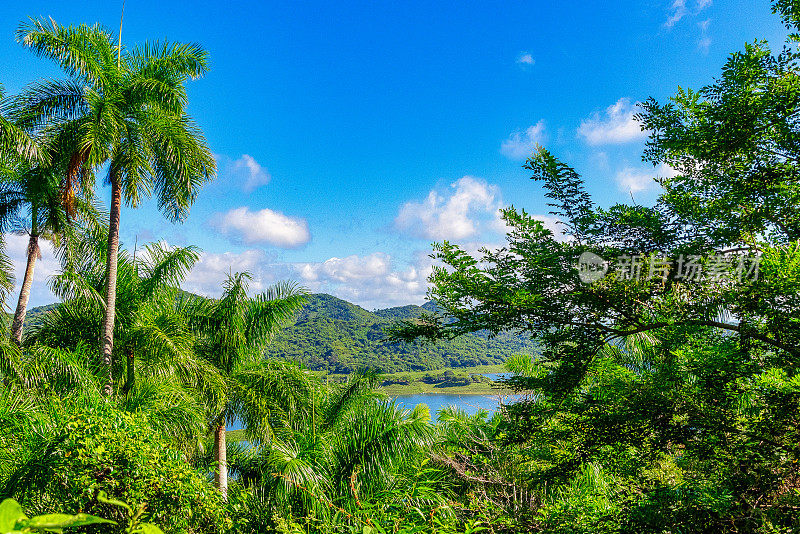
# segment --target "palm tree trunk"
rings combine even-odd
[[[129,392],[133,387],[135,383],[135,364],[134,353],[132,348],[128,348],[126,352],[126,380],[125,384],[123,388],[123,393]]]
[[[217,470],[215,476],[215,483],[221,494],[224,501],[227,501],[227,489],[228,485],[227,476],[227,462],[226,439],[226,425],[224,416],[220,421],[219,425],[214,429],[214,446],[217,465]]]
[[[121,185],[117,176],[111,175],[112,194],[110,212],[106,273],[107,278],[106,293],[106,305],[101,342],[101,351],[103,363],[107,374],[106,383],[103,389],[104,395],[109,396],[113,394],[112,357],[115,320],[115,311],[117,276],[119,237],[119,228],[121,208]]]
[[[11,339],[18,345],[22,343],[23,327],[33,278],[35,263],[40,253],[37,235],[31,234],[27,250],[27,263],[22,286],[20,292],[11,331]]]

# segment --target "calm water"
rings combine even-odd
[[[517,399],[518,395],[508,395],[501,397],[497,395],[469,395],[438,393],[430,393],[426,394],[400,395],[394,397],[398,404],[405,408],[412,408],[421,403],[428,405],[432,418],[435,422],[438,411],[448,406],[456,406],[471,415],[476,413],[480,410],[488,410],[490,414],[498,409],[500,402],[509,403]],[[512,373],[486,373],[483,375],[493,380],[498,380],[508,377]]]
[[[480,410],[488,410],[490,414],[499,408],[500,397],[496,395],[470,395],[448,394],[433,393],[431,394],[399,395],[394,398],[400,407],[412,409],[418,404],[422,403],[427,405],[430,411],[432,420],[436,420],[438,411],[448,406],[455,406],[465,411],[472,416]],[[506,403],[512,402],[517,396],[512,395],[503,396],[503,402]]]
[[[440,393],[428,393],[425,394],[399,395],[392,397],[401,408],[413,409],[418,403],[426,404],[430,412],[432,421],[436,421],[438,411],[448,406],[456,406],[472,416],[480,410],[486,410],[491,413],[497,410],[501,401],[506,404],[518,399],[519,395],[507,395],[503,396],[495,395],[471,395]],[[510,373],[488,373],[483,375],[493,380],[498,380],[510,376]],[[241,422],[233,421],[228,426],[228,430],[241,429]]]

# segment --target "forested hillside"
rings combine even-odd
[[[439,341],[435,344],[391,342],[386,340],[386,329],[397,321],[417,317],[425,311],[432,311],[436,305],[430,302],[422,306],[410,305],[370,311],[328,294],[313,294],[310,298],[293,325],[281,331],[267,348],[267,355],[301,363],[313,370],[325,370],[332,373],[348,373],[358,369],[367,368],[390,372],[435,370],[447,367],[463,367],[501,363],[515,353],[533,353],[534,344],[522,337],[504,332],[491,339],[484,333],[471,334],[452,340]],[[55,304],[30,309],[26,318],[26,328],[39,323],[46,312],[56,308]]]
[[[347,373],[357,369],[367,367],[387,372],[435,369],[501,363],[511,355],[521,352],[531,353],[534,347],[528,340],[512,334],[502,333],[491,339],[480,333],[464,336],[454,340],[444,340],[434,344],[389,342],[386,338],[386,329],[397,321],[419,316],[427,308],[429,312],[433,305],[429,303],[423,307],[411,305],[378,310],[371,312],[348,302],[326,294],[314,294],[309,300],[293,325],[281,331],[268,347],[268,355],[301,362],[312,369],[340,373]]]

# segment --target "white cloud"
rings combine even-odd
[[[668,29],[672,28],[689,14],[689,9],[686,0],[673,0],[669,8],[667,20],[664,22],[663,26]],[[693,14],[697,15],[706,9],[711,6],[713,0],[697,0],[694,6]]]
[[[341,282],[370,278],[384,275],[389,271],[391,262],[390,257],[383,253],[377,252],[366,256],[351,255],[344,258],[333,257],[323,262],[317,263],[305,263],[297,264],[300,275],[305,281],[317,281],[321,278]]]
[[[501,153],[511,159],[519,160],[524,159],[530,156],[537,144],[542,144],[546,137],[546,125],[544,120],[539,120],[536,124],[529,127],[523,132],[519,131],[514,132],[505,140],[501,143]]]
[[[438,240],[462,240],[476,235],[490,225],[502,203],[499,188],[475,177],[465,176],[450,186],[450,191],[442,193],[433,189],[422,202],[407,202],[401,208],[395,220],[396,227],[417,237]]]
[[[664,24],[664,27],[671,28],[687,15],[686,0],[674,0],[671,5],[669,15],[667,19]],[[701,3],[706,0],[700,0]]]
[[[219,297],[222,291],[222,283],[228,273],[248,271],[252,277],[249,287],[252,294],[262,291],[279,280],[294,280],[311,292],[322,292],[331,294],[370,309],[409,304],[423,304],[428,285],[426,280],[432,271],[433,260],[425,253],[419,252],[409,264],[396,268],[390,255],[380,252],[359,256],[333,257],[324,261],[294,263],[273,261],[261,250],[250,249],[239,253],[202,253],[200,258],[182,285],[185,290],[211,297]]]
[[[268,243],[283,248],[295,248],[306,243],[311,239],[307,221],[300,218],[291,217],[267,208],[254,212],[244,206],[230,210],[224,214],[219,214],[212,219],[211,224],[224,234],[239,237],[246,243]]]
[[[634,117],[636,106],[631,103],[630,99],[622,97],[612,105],[606,108],[603,114],[594,113],[592,117],[583,120],[577,131],[578,136],[584,138],[587,143],[594,146],[608,144],[622,144],[646,138],[649,133],[641,130],[641,125]]]
[[[53,249],[49,242],[40,238],[39,242],[41,257],[35,262],[33,282],[29,302],[29,308],[52,303],[58,301],[57,297],[51,292],[48,286],[49,278],[60,270],[60,264],[54,253]],[[15,280],[15,286],[7,302],[8,308],[12,313],[16,309],[19,293],[23,279],[27,261],[27,247],[30,238],[26,235],[6,234],[6,248],[5,252],[13,263]]]
[[[251,156],[247,154],[243,154],[240,159],[234,161],[234,170],[246,171],[246,180],[243,187],[245,191],[249,192],[263,185],[266,185],[271,180],[271,176],[268,171],[264,168]]]
[[[523,67],[529,67],[534,65],[535,61],[531,53],[527,52],[528,51],[524,51],[519,53],[516,59],[516,63]]]
[[[402,268],[395,270],[391,256],[380,251],[365,256],[351,255],[343,258],[333,257],[322,262],[295,263],[291,265],[303,285],[313,292],[326,292],[362,306],[368,309],[411,304],[420,304],[424,302],[428,285],[427,280],[432,271],[433,261],[426,254],[418,253],[414,261]]]
[[[708,30],[710,25],[711,19],[706,20],[698,23],[698,27],[700,28],[701,32],[701,36],[698,42],[698,49],[704,54],[708,54],[712,41],[711,37],[708,34]]]
[[[702,11],[711,5],[713,0],[698,0],[696,9],[698,12]]]
[[[637,193],[651,190],[655,188],[657,184],[655,180],[656,177],[672,178],[678,175],[678,171],[665,164],[661,164],[654,169],[647,170],[630,167],[626,167],[619,171],[615,178],[620,190],[631,193]]]
[[[247,154],[242,154],[240,158],[234,160],[227,156],[218,154],[214,156],[217,161],[218,171],[226,182],[234,184],[246,192],[250,192],[270,182],[271,176],[268,170],[260,164],[251,156]]]
[[[210,297],[219,297],[222,292],[222,284],[228,273],[249,272],[254,277],[250,282],[249,287],[252,292],[259,292],[280,278],[273,275],[270,269],[265,269],[268,265],[267,257],[264,251],[251,249],[240,253],[227,252],[223,253],[201,253],[200,258],[181,285],[187,291]]]

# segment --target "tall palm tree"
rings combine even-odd
[[[229,276],[223,284],[223,294],[219,300],[196,300],[193,315],[193,320],[199,339],[197,350],[224,378],[226,386],[218,398],[208,399],[211,410],[210,421],[214,435],[214,450],[216,465],[215,482],[223,497],[227,498],[227,479],[226,424],[235,418],[239,419],[254,438],[270,436],[276,423],[287,419],[287,414],[305,409],[311,396],[308,377],[294,365],[264,360],[261,346],[302,307],[306,300],[304,290],[287,283],[279,284],[252,298],[247,295],[249,281],[252,277],[247,273],[237,273]]]
[[[123,385],[113,399],[126,411],[145,411],[159,416],[155,420],[164,435],[172,437],[176,444],[191,447],[206,427],[204,399],[222,389],[224,384],[216,369],[194,353],[194,338],[178,286],[199,255],[194,248],[171,248],[158,244],[151,244],[131,255],[122,249],[119,256],[118,312],[116,316],[114,379]],[[28,366],[39,377],[50,377],[53,370],[63,367],[48,356],[53,351],[73,351],[78,346],[83,352],[83,367],[97,370],[97,352],[85,349],[94,345],[102,317],[106,229],[101,226],[89,226],[57,250],[62,260],[62,271],[51,279],[51,288],[64,302],[47,314],[26,336],[26,358],[45,363],[36,367]]]
[[[32,86],[18,99],[19,123],[30,129],[45,128],[52,130],[58,146],[71,143],[70,161],[63,189],[66,206],[70,208],[74,187],[81,185],[82,173],[108,163],[107,181],[111,189],[106,265],[105,307],[101,338],[101,352],[108,379],[104,391],[108,396],[113,392],[112,373],[120,220],[121,204],[136,207],[145,198],[155,193],[160,210],[171,220],[184,220],[202,184],[215,175],[215,161],[200,130],[186,112],[188,100],[184,82],[202,76],[208,69],[207,53],[199,45],[170,43],[145,44],[132,50],[123,50],[114,35],[99,25],[61,26],[51,20],[24,23],[17,32],[18,40],[38,55],[54,60],[71,78],[67,81],[46,81]]]
[[[134,389],[137,377],[145,378],[173,374],[195,381],[200,377],[208,378],[204,364],[193,352],[194,340],[186,315],[181,308],[179,284],[197,260],[198,252],[192,247],[173,249],[157,243],[148,245],[132,256],[123,250],[119,256],[119,280],[115,335],[117,342],[114,348],[117,362],[124,362],[124,374],[121,365],[114,365],[114,376],[124,376],[122,392],[126,394]],[[52,278],[51,288],[65,302],[45,317],[31,332],[30,341],[57,347],[66,348],[93,343],[102,318],[104,275],[102,266],[105,258],[105,228],[100,227],[85,231],[59,250],[62,261],[62,272]]]
[[[13,117],[15,111],[14,100],[6,96],[4,88],[0,83],[0,179],[4,180],[13,176],[20,165],[31,165],[45,162],[45,154],[27,131],[18,124]],[[2,235],[0,235],[0,300],[4,304],[7,295],[13,288],[13,266],[3,250],[5,242]]]
[[[66,214],[61,201],[60,187],[62,172],[58,167],[37,165],[20,164],[8,176],[0,176],[0,229],[7,231],[29,236],[26,252],[26,267],[11,330],[11,339],[20,345],[22,341],[23,327],[34,274],[35,262],[41,257],[39,240],[42,238],[56,242],[60,233],[69,227]]]

